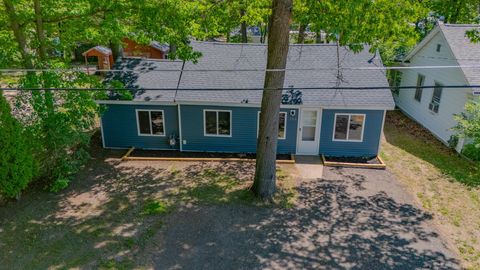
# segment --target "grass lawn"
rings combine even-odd
[[[124,152],[93,149],[94,157],[77,176],[68,188],[58,194],[54,194],[34,188],[19,201],[0,207],[0,268],[9,269],[64,269],[68,268],[123,269],[150,267],[148,259],[149,249],[156,244],[153,238],[163,229],[166,218],[180,207],[185,205],[234,204],[246,204],[253,207],[266,207],[262,203],[256,200],[247,189],[251,184],[254,168],[253,163],[193,163],[171,162],[120,162],[119,158]],[[294,170],[293,165],[284,165],[278,170],[280,191],[276,201],[280,208],[288,207],[295,198],[294,188],[296,179],[290,177],[290,170]]]
[[[382,144],[381,157],[387,162],[388,167],[416,198],[423,208],[432,213],[440,231],[453,249],[457,251],[464,267],[468,269],[480,269],[480,164],[471,163],[458,156],[453,150],[449,149],[417,124],[412,121],[396,110],[388,114],[385,125],[385,138]]]

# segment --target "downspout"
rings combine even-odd
[[[177,104],[178,123],[179,133],[179,149],[181,153],[183,150],[183,145],[182,130],[181,111],[180,104]],[[176,99],[179,88],[181,81],[182,76],[185,65],[185,59],[182,64],[182,65],[179,77],[177,84],[176,90],[174,96],[174,103],[178,102],[177,101]]]
[[[181,111],[180,104],[177,104],[178,115],[178,119],[179,135],[179,149],[181,153],[183,150],[183,145],[182,134],[181,117]]]

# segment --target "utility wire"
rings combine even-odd
[[[63,91],[106,91],[124,90],[143,91],[260,91],[264,90],[277,91],[289,90],[293,87],[272,88],[268,89],[262,88],[133,88],[129,87],[121,88],[88,88],[90,87],[80,88],[76,87],[70,88],[63,87],[57,88],[30,88],[8,87],[2,87],[0,91],[40,91],[44,90]],[[399,87],[384,86],[351,87],[327,87],[294,87],[295,89],[302,90],[379,90],[396,88],[394,89],[414,89],[418,88],[427,89],[432,89],[438,87],[434,85],[428,86],[397,86]],[[454,88],[461,88],[465,89],[470,88],[480,88],[480,85],[444,85],[441,87],[445,89]]]
[[[273,72],[296,71],[307,71],[336,70],[338,67],[327,67],[325,68],[308,68],[264,69],[259,68],[259,69],[252,68],[252,69],[183,69],[159,69],[137,70],[112,70],[100,69],[92,70],[89,72],[100,72],[113,73],[117,72],[126,73],[139,73],[162,72]],[[438,69],[454,69],[458,68],[469,69],[480,69],[480,65],[444,65],[440,66],[399,66],[377,67],[379,66],[371,67],[341,67],[340,70],[393,70]],[[31,72],[41,72],[45,71],[60,72],[87,72],[86,67],[81,69],[0,69],[0,73]]]

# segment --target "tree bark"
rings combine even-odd
[[[40,0],[34,0],[34,1],[35,22],[37,35],[39,45],[38,50],[40,58],[43,62],[46,58],[45,37],[45,36],[43,24],[43,20],[41,8]]]
[[[120,42],[112,41],[110,41],[110,48],[112,52],[112,55],[114,62],[120,58],[121,56],[122,58],[122,50]]]
[[[316,34],[316,43],[318,44],[322,43],[321,31],[317,31]]]
[[[272,200],[276,189],[276,163],[277,145],[279,114],[282,95],[282,90],[285,77],[285,71],[268,71],[274,69],[285,69],[286,65],[289,45],[289,25],[291,16],[292,0],[273,0],[271,23],[270,22],[268,49],[267,70],[265,73],[265,79],[261,109],[259,134],[257,142],[257,153],[255,177],[253,185],[251,189],[256,195],[264,200]]]
[[[307,24],[300,24],[298,36],[297,43],[299,44],[303,44],[305,40],[305,29],[306,31]]]
[[[247,29],[247,25],[245,21],[242,21],[241,26],[241,33],[242,43],[248,43]],[[245,10],[241,8],[240,13],[242,20],[245,15]]]
[[[10,0],[3,0],[3,2],[10,24],[11,29],[13,32],[18,45],[21,56],[24,63],[25,68],[29,69],[33,69],[34,67],[33,63],[27,48],[26,37],[20,26],[20,23],[17,17],[16,13],[15,8]]]

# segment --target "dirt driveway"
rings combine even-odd
[[[292,209],[262,209],[245,206],[193,206],[182,209],[169,217],[164,233],[160,234],[155,244],[159,247],[152,252],[152,260],[157,269],[265,269],[423,269],[459,269],[456,261],[435,232],[431,229],[430,216],[411,205],[412,199],[396,182],[388,171],[353,169],[339,169],[325,168],[323,179],[315,179],[304,182],[299,189],[298,205]]]
[[[457,263],[435,232],[431,229],[430,216],[412,205],[413,200],[397,183],[388,171],[324,168],[323,179],[304,180],[299,186],[295,205],[289,208],[261,206],[250,202],[245,186],[250,184],[254,166],[250,164],[167,164],[156,162],[121,162],[111,155],[121,156],[121,152],[98,151],[97,155],[81,172],[69,188],[59,194],[37,191],[23,196],[22,200],[0,208],[0,269],[99,269],[290,269],[311,268],[330,269],[402,269],[425,268],[457,269]]]

